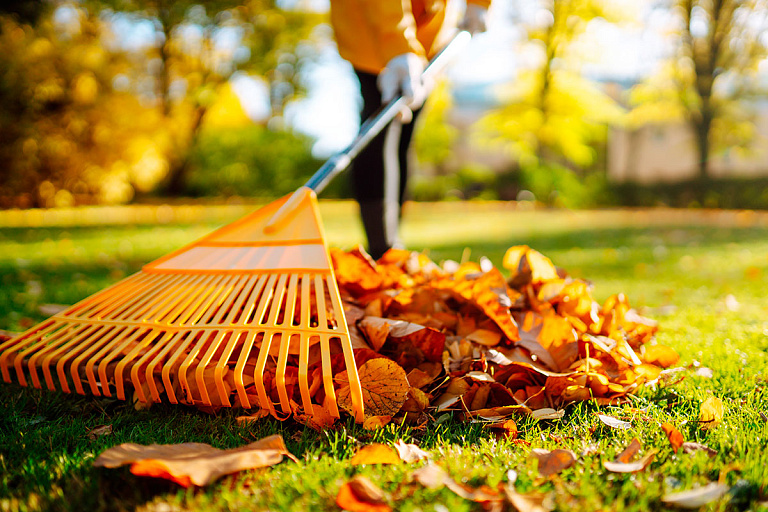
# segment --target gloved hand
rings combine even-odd
[[[426,99],[427,91],[422,79],[422,74],[424,70],[424,61],[414,53],[404,53],[391,59],[377,77],[377,84],[382,96],[382,103],[386,104],[401,93],[406,102],[408,108],[400,112],[400,121],[407,124],[412,120],[412,111],[421,107]]]
[[[486,24],[487,8],[481,6],[476,4],[468,3],[466,9],[464,17],[459,26],[460,29],[468,31],[473,35],[477,33],[485,32],[487,28]]]

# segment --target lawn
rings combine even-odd
[[[446,488],[431,491],[411,481],[415,464],[353,467],[348,460],[361,444],[402,440],[420,445],[456,480],[472,486],[496,486],[517,472],[517,492],[542,491],[550,494],[557,510],[664,510],[663,495],[720,480],[731,487],[727,494],[703,508],[711,510],[758,510],[768,508],[768,390],[768,299],[768,215],[750,212],[650,210],[644,211],[531,211],[503,203],[444,203],[407,205],[403,237],[410,249],[426,251],[435,260],[488,257],[498,265],[507,247],[525,243],[545,254],[575,277],[592,280],[597,301],[622,291],[640,312],[660,321],[659,341],[679,351],[681,370],[663,384],[641,390],[627,405],[599,408],[588,402],[569,407],[561,421],[520,420],[518,439],[499,439],[480,424],[462,423],[444,413],[424,429],[391,424],[379,431],[367,431],[349,421],[321,434],[296,423],[265,420],[242,427],[235,420],[240,411],[226,410],[214,416],[181,406],[157,405],[139,412],[125,402],[38,391],[7,384],[0,385],[0,510],[338,510],[334,500],[341,484],[356,474],[367,475],[383,489],[398,510],[481,510],[481,505],[461,498]],[[0,329],[19,331],[44,317],[41,304],[71,304],[138,270],[141,265],[203,235],[249,209],[198,207],[185,210],[89,210],[86,216],[0,213]],[[221,448],[236,447],[274,433],[282,434],[290,451],[300,460],[224,478],[206,489],[186,490],[166,481],[135,477],[125,469],[93,468],[93,459],[107,448],[124,442],[149,443],[205,442]],[[363,239],[352,203],[331,202],[320,205],[329,244],[347,248]],[[637,436],[644,451],[659,450],[650,466],[638,474],[608,472],[601,463],[611,460]],[[532,448],[566,448],[575,451],[579,462],[554,477],[541,477],[530,453]],[[706,444],[718,454],[674,452],[660,426],[664,422],[674,423],[687,440]],[[705,431],[698,426],[699,405],[713,394],[724,402],[724,420],[718,427]],[[630,429],[612,429],[597,418],[599,411],[632,423]],[[90,439],[88,433],[100,425],[112,425],[112,434]]]

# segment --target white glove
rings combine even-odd
[[[414,53],[405,53],[392,58],[378,76],[377,84],[382,96],[382,103],[386,104],[401,93],[406,102],[408,108],[400,112],[400,121],[408,124],[412,118],[412,111],[422,106],[426,98],[427,92],[425,85],[422,80],[422,74],[424,70],[424,61]]]
[[[477,33],[485,32],[487,28],[486,22],[487,12],[487,8],[481,6],[476,4],[468,3],[466,9],[464,17],[459,26],[460,29],[468,31],[473,35]]]

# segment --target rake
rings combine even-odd
[[[261,407],[277,418],[301,411],[313,416],[319,407],[335,418],[341,416],[333,376],[346,369],[350,408],[357,422],[364,420],[363,396],[344,312],[321,224],[316,195],[406,106],[403,98],[396,98],[365,122],[351,145],[331,158],[295,193],[269,204],[191,244],[144,266],[139,272],[87,298],[0,345],[0,372],[5,383],[14,379],[23,386],[49,389],[125,399],[132,387],[134,399],[147,403],[166,401],[212,407],[219,406]],[[432,79],[471,37],[462,31],[430,62],[423,75]]]

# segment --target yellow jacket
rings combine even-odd
[[[411,52],[429,59],[449,40],[458,22],[458,12],[455,0],[331,0],[331,20],[340,55],[352,64],[355,69],[370,73],[378,74],[392,57]],[[491,0],[467,0],[468,2],[488,7]]]

